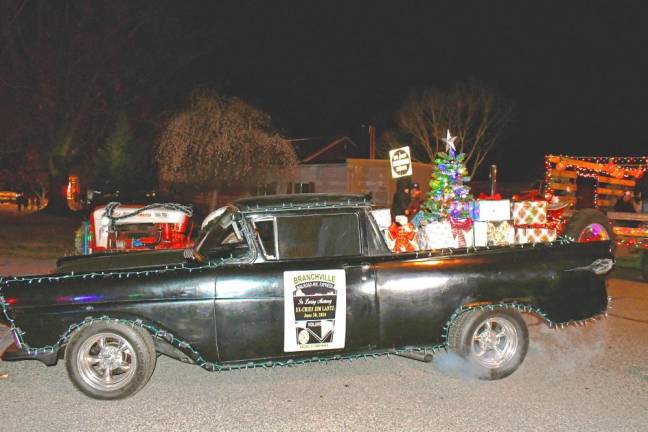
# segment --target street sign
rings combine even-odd
[[[411,159],[410,150],[409,146],[391,150],[389,152],[391,168],[392,178],[397,178],[404,177],[412,175],[412,164]]]

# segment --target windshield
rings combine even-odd
[[[225,250],[230,251],[239,246],[247,246],[247,245],[239,228],[233,217],[234,209],[230,208],[221,215],[208,223],[201,232],[197,240],[195,249],[202,255],[214,255],[214,253]]]

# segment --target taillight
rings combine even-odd
[[[12,306],[18,303],[18,299],[17,298],[13,298],[9,297],[10,298],[5,298],[5,303],[10,306]]]

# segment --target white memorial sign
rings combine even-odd
[[[344,270],[309,270],[305,271],[284,271],[284,352],[294,352],[344,348],[345,344],[346,322],[346,283]]]

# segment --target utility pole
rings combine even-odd
[[[375,126],[373,125],[368,125],[369,148],[369,159],[373,160],[374,159],[376,158],[376,151],[375,130]]]

